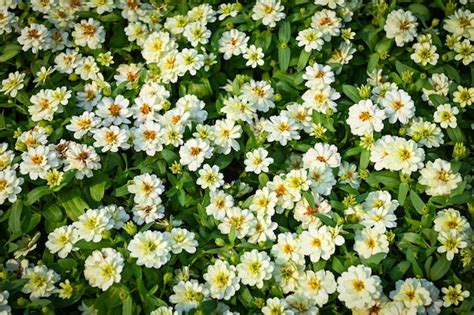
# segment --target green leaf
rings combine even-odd
[[[411,202],[415,209],[419,214],[423,214],[423,210],[422,209],[427,206],[426,205],[415,191],[411,190],[410,193],[409,197]]]
[[[402,279],[404,275],[408,270],[410,266],[411,265],[409,261],[402,261],[392,269],[389,273],[390,276],[393,281],[394,279],[394,281]]]
[[[413,3],[408,7],[411,12],[422,21],[427,21],[430,17],[430,12],[428,8],[425,5],[417,3]]]
[[[7,61],[14,57],[19,53],[21,52],[21,46],[14,44],[9,44],[7,45],[6,45],[2,52],[2,55],[0,55],[0,63],[6,62]]]
[[[167,163],[170,164],[178,159],[179,156],[175,153],[172,151],[167,149],[163,149],[161,152],[161,154]]]
[[[291,35],[291,27],[289,22],[287,21],[285,21],[281,23],[279,29],[279,40],[281,43],[285,43],[285,44],[289,42]]]
[[[279,47],[278,50],[278,59],[280,67],[280,70],[286,72],[288,68],[290,60],[291,54],[290,48],[286,47],[286,45],[285,43],[285,47]]]
[[[311,192],[309,191],[304,191],[303,194],[304,196],[311,208],[315,208],[315,203],[314,198]]]
[[[89,208],[88,204],[80,197],[80,190],[75,190],[70,192],[66,193],[61,196],[62,204],[63,207],[66,211],[67,216],[72,220],[75,221],[84,213],[84,210]]]
[[[133,301],[131,296],[130,295],[124,300],[122,308],[122,315],[132,315],[133,313]]]
[[[369,58],[367,67],[367,71],[370,72],[372,72],[374,70],[378,63],[380,58],[378,53],[374,53],[369,56]]]
[[[269,179],[267,174],[263,173],[262,173],[258,175],[258,179],[260,187],[264,187],[268,181]]]
[[[94,176],[94,183],[89,187],[89,191],[91,196],[94,201],[100,201],[103,199],[107,183],[108,177],[103,174],[98,174]]]
[[[302,49],[299,57],[297,65],[297,69],[298,71],[302,71],[306,66],[308,62],[312,52],[307,52],[303,49]]]
[[[349,85],[343,85],[342,88],[343,93],[355,103],[359,102],[361,100],[358,89],[356,87]]]
[[[403,206],[408,192],[410,187],[408,183],[404,182],[400,184],[398,192],[398,196],[397,198],[400,205]]]
[[[318,218],[325,224],[329,226],[334,227],[336,226],[336,222],[326,215],[321,213],[318,213],[313,215]]]
[[[11,206],[10,211],[8,225],[10,232],[14,235],[21,234],[22,231],[21,226],[21,218],[23,207],[23,203],[19,200],[18,200]]]
[[[373,255],[367,259],[361,259],[364,264],[369,265],[376,265],[380,263],[385,257],[386,259],[387,254],[385,253],[378,253],[374,255]]]
[[[25,204],[26,205],[28,206],[33,204],[42,197],[52,193],[52,192],[48,186],[41,186],[35,188],[28,193],[26,197]]]
[[[439,257],[437,261],[435,262],[430,271],[430,278],[431,280],[436,281],[442,278],[449,270],[451,265],[451,261],[448,261],[445,255]]]

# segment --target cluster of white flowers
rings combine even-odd
[[[453,260],[455,254],[459,254],[462,249],[472,246],[471,241],[472,229],[465,217],[461,215],[459,211],[450,208],[438,212],[435,220],[434,221],[434,230],[439,233],[437,238],[441,245],[438,249],[438,253],[445,253],[448,260]]]
[[[15,108],[28,119],[13,129],[2,115],[0,132],[15,137],[0,144],[0,205],[17,205],[0,212],[0,223],[9,224],[8,254],[14,255],[0,275],[22,280],[13,287],[0,283],[0,314],[10,314],[9,298],[19,290],[33,301],[53,296],[81,303],[79,309],[84,315],[98,312],[88,299],[94,291],[106,291],[142,273],[141,268],[148,268],[154,285],[137,284],[122,301],[124,309],[135,294],[154,307],[136,309],[154,315],[188,314],[210,300],[217,300],[215,314],[237,315],[230,305],[250,304],[266,315],[318,314],[336,299],[355,314],[438,314],[443,307],[456,306],[469,296],[454,273],[438,290],[431,274],[411,279],[406,267],[396,283],[386,283],[385,271],[375,266],[395,253],[396,235],[411,219],[414,227],[437,232],[438,248],[433,234],[431,258],[442,257],[453,263],[460,255],[463,266],[471,264],[472,228],[467,215],[451,207],[434,214],[438,201],[464,210],[464,198],[472,180],[463,158],[468,155],[466,147],[459,155],[455,149],[465,137],[463,116],[474,102],[474,88],[461,84],[455,69],[441,67],[449,60],[468,67],[474,59],[474,13],[464,7],[453,10],[440,27],[449,33],[443,46],[434,22],[430,28],[419,14],[377,1],[372,4],[383,17],[373,38],[360,28],[353,14],[362,12],[363,1],[313,0],[310,10],[288,8],[289,1],[271,0],[197,5],[182,13],[182,2],[177,15],[162,1],[117,0],[74,1],[58,0],[35,0],[30,3],[8,0],[0,3],[0,36],[15,35],[15,44],[1,50],[0,60],[16,49],[25,53],[0,71],[2,108]],[[358,54],[366,44],[380,63],[358,75],[359,88],[340,83],[351,60],[359,66],[365,62]],[[433,198],[416,214],[432,211],[433,224],[403,216],[416,201],[417,192]],[[45,254],[30,256],[37,261],[18,260],[36,250],[40,232],[31,240],[27,234],[45,221]],[[32,68],[10,71],[10,67],[33,57]],[[436,150],[445,144],[454,146],[453,161],[443,152]],[[388,61],[394,61],[398,74],[381,67]],[[406,60],[416,69],[395,62],[407,50]],[[30,20],[15,15],[24,10],[34,11]],[[226,75],[226,66],[241,72],[233,77]],[[15,310],[27,304],[15,296]],[[52,224],[47,216],[64,217]],[[71,272],[60,273],[72,261]],[[386,36],[378,47],[375,43],[381,36]],[[296,1],[295,7],[309,1]]]

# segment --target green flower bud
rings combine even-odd
[[[265,300],[262,298],[255,298],[254,302],[255,304],[259,309],[264,307],[265,305]]]
[[[361,169],[363,170],[359,170],[359,175],[362,180],[363,180],[367,179],[370,173],[369,172],[367,169]]]
[[[408,83],[412,83],[414,73],[412,71],[408,70],[401,72],[401,77],[403,81],[403,82]]]
[[[453,150],[453,158],[457,160],[463,159],[464,158],[468,156],[468,150],[463,143],[456,143]]]
[[[274,96],[276,102],[277,101],[278,102],[282,100],[282,97],[280,93],[276,93]]]
[[[371,91],[371,86],[366,84],[363,84],[365,85],[361,85],[358,89],[359,93],[359,96],[363,99],[368,99],[370,97]]]
[[[225,245],[225,241],[221,238],[217,238],[215,241],[215,244],[219,246],[223,246]]]
[[[173,273],[171,272],[167,272],[163,277],[163,281],[165,285],[170,282],[173,278]]]
[[[421,73],[420,75],[420,79],[425,80],[427,79],[427,75],[425,73]]]
[[[400,128],[399,131],[399,135],[403,137],[405,136],[407,132],[405,128]]]
[[[125,232],[131,236],[135,235],[137,232],[137,227],[132,221],[128,221],[124,226],[124,230],[127,231]]]

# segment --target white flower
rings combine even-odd
[[[353,105],[349,108],[349,116],[346,121],[349,125],[351,129],[351,133],[358,136],[362,136],[366,134],[371,134],[375,131],[376,133],[382,130],[384,126],[383,121],[386,117],[384,111],[379,109],[376,105],[373,104],[371,100],[362,100],[357,103]]]
[[[444,136],[442,130],[436,124],[431,122],[425,121],[421,118],[411,120],[412,121],[408,129],[408,135],[412,137],[419,145],[423,145],[429,148],[434,147],[438,147],[445,142],[443,140]]]
[[[255,5],[253,8],[252,20],[262,20],[262,25],[268,26],[272,28],[276,26],[276,22],[277,22],[285,18],[284,7],[279,0],[257,0]]]
[[[178,65],[180,73],[184,73],[189,72],[192,76],[196,75],[197,71],[203,67],[204,63],[204,57],[202,54],[198,54],[198,51],[195,49],[190,49],[184,48],[179,54],[177,60]]]
[[[272,245],[271,251],[272,255],[276,258],[275,263],[280,264],[288,261],[292,261],[298,264],[304,264],[304,257],[303,252],[301,248],[301,241],[296,235],[288,232],[278,234],[278,239],[277,244]]]
[[[437,159],[433,162],[431,161],[427,162],[426,166],[420,171],[420,175],[419,183],[423,185],[427,186],[426,193],[432,196],[448,195],[451,191],[455,189],[462,180],[460,173],[454,173],[451,169],[451,164],[448,162],[441,159]]]
[[[470,39],[474,38],[474,15],[469,9],[463,10],[463,8],[460,8],[451,15],[444,20],[444,29],[449,32],[455,35],[464,37]]]
[[[440,55],[436,53],[437,47],[428,42],[423,42],[425,43],[416,43],[413,45],[413,49],[415,50],[410,56],[413,61],[422,65],[425,66],[428,64],[435,65],[437,64],[439,56]]]
[[[299,47],[303,47],[304,45],[304,50],[309,53],[313,50],[321,50],[322,47],[324,43],[324,41],[322,38],[322,33],[312,28],[308,28],[303,30],[299,32],[297,37],[296,38]]]
[[[341,19],[337,16],[335,11],[326,9],[318,10],[313,16],[312,19],[311,27],[318,31],[322,33],[325,41],[330,41],[332,36],[339,36],[340,32],[341,24]]]
[[[132,113],[129,107],[129,100],[123,97],[122,95],[118,95],[115,99],[108,97],[103,98],[98,104],[96,112],[97,116],[103,119],[101,123],[104,126],[116,125],[119,126],[122,124],[129,124],[131,120],[127,119],[132,115]]]
[[[268,156],[268,151],[263,148],[259,148],[246,153],[246,158],[243,163],[246,165],[245,170],[247,172],[252,172],[256,174],[267,173],[269,170],[268,166],[273,163],[274,159]]]
[[[305,271],[305,277],[300,280],[300,291],[308,296],[312,296],[320,308],[327,303],[330,295],[336,291],[337,286],[334,275],[330,271],[322,270],[315,272],[311,270]]]
[[[287,302],[283,299],[281,299],[274,297],[276,298],[271,298],[267,299],[266,304],[261,310],[263,314],[264,315],[294,315],[293,311],[289,310],[289,306]]]
[[[437,217],[434,221],[434,230],[439,233],[444,232],[449,232],[454,231],[460,233],[470,232],[471,228],[465,217],[461,215],[459,211],[452,208],[447,208],[449,209],[442,210],[437,213]]]
[[[250,45],[243,55],[243,58],[247,60],[246,65],[247,66],[252,66],[250,67],[255,68],[258,66],[262,66],[264,63],[263,57],[264,57],[263,49],[254,45]]]
[[[95,139],[94,146],[97,147],[102,147],[102,152],[106,152],[108,151],[112,152],[116,152],[120,149],[127,149],[131,146],[127,142],[129,137],[129,133],[128,129],[123,129],[114,125],[109,127],[105,127],[98,129],[93,130],[93,138]]]
[[[316,143],[313,148],[309,149],[303,156],[303,167],[311,169],[320,166],[327,166],[331,168],[339,167],[341,162],[341,157],[336,146],[331,144],[321,143]]]
[[[302,77],[306,81],[305,85],[309,88],[321,89],[331,84],[335,81],[335,77],[334,73],[329,66],[316,63],[315,62],[312,66],[308,66],[305,68],[305,72]]]
[[[398,302],[402,302],[404,306],[408,311],[413,313],[421,311],[433,302],[430,296],[430,292],[424,287],[419,279],[408,278],[404,280],[398,280],[396,283],[396,289],[390,292],[390,296],[393,300]]]
[[[195,239],[195,234],[185,229],[179,228],[173,228],[167,237],[171,245],[172,251],[175,254],[179,254],[184,250],[189,253],[195,253],[198,243]]]
[[[22,51],[27,51],[31,49],[33,54],[37,54],[39,50],[45,50],[49,48],[50,37],[50,33],[44,25],[34,23],[29,26],[22,29],[20,35],[17,40],[22,46]]]
[[[224,178],[223,174],[219,172],[219,167],[215,165],[211,166],[206,163],[199,171],[199,177],[196,182],[203,189],[209,188],[211,191],[215,191],[217,188],[221,187],[224,183]]]
[[[241,96],[242,100],[246,101],[256,108],[257,111],[268,112],[270,109],[275,107],[274,100],[274,90],[269,82],[263,81],[256,81],[252,79],[250,82],[245,83],[241,89]]]
[[[84,112],[78,116],[72,116],[70,122],[65,128],[75,133],[73,135],[75,139],[81,139],[85,135],[89,133],[90,131],[98,126],[100,122],[100,118],[96,117],[95,112]]]
[[[300,135],[298,131],[298,127],[295,121],[291,118],[283,115],[277,116],[271,116],[270,121],[266,124],[265,129],[269,134],[267,136],[267,141],[272,142],[279,142],[283,146],[287,145],[288,141],[300,139]]]
[[[169,32],[156,32],[156,31],[148,35],[143,45],[141,53],[143,57],[147,63],[158,63],[164,55],[165,56],[169,52],[174,50],[177,46],[175,42],[171,38]]]
[[[91,286],[99,288],[104,291],[114,284],[120,282],[121,278],[121,273],[124,266],[124,260],[121,254],[113,248],[104,248],[103,249],[94,251],[86,258],[85,263],[84,276]]]
[[[54,271],[49,269],[44,265],[27,268],[23,273],[22,278],[27,280],[23,287],[21,291],[26,294],[30,294],[30,299],[35,300],[44,297],[48,297],[52,294],[56,292],[57,289],[54,284],[60,280],[60,276]]]
[[[443,104],[438,106],[435,113],[434,114],[434,121],[440,124],[441,128],[456,128],[457,124],[457,122],[456,115],[459,114],[459,109],[456,107],[454,107],[449,104]]]
[[[74,143],[70,143],[66,152],[66,157],[64,171],[73,170],[77,171],[75,175],[76,179],[83,179],[85,175],[87,177],[92,177],[93,173],[92,170],[97,170],[101,168],[100,159],[99,155],[95,151],[94,147],[82,144]]]
[[[80,215],[77,221],[73,223],[74,228],[76,228],[78,233],[79,238],[89,242],[91,241],[97,243],[101,241],[102,237],[102,233],[112,228],[112,223],[110,219],[110,215],[106,212],[95,209],[88,209],[84,214]]]
[[[15,170],[10,169],[6,168],[8,169],[0,170],[0,205],[4,205],[6,199],[7,200],[12,203],[13,203],[17,200],[17,196],[22,190],[21,186],[25,180],[22,178],[17,178]]]
[[[325,260],[329,259],[331,255],[330,248],[331,236],[326,226],[322,226],[319,228],[315,225],[310,225],[308,230],[302,232],[300,236],[301,246],[301,250],[304,255],[310,256],[310,260],[313,262],[318,262],[321,258]]]
[[[136,204],[132,209],[133,215],[133,220],[136,224],[141,225],[144,223],[148,224],[164,217],[164,209],[163,205],[159,204],[153,204],[149,205],[145,204]]]
[[[199,44],[204,45],[208,43],[212,33],[211,32],[203,23],[199,22],[188,23],[184,28],[184,32],[182,32],[183,36],[191,43],[191,46],[195,47],[199,45]]]
[[[337,112],[337,105],[335,101],[340,98],[340,93],[339,93],[328,85],[322,84],[325,81],[315,80],[309,80],[310,84],[312,87],[304,93],[302,97],[303,101],[303,105],[325,115],[328,111]]]
[[[106,34],[103,26],[97,21],[91,18],[87,20],[81,20],[81,22],[74,25],[74,31],[72,32],[72,36],[76,45],[81,46],[86,46],[91,49],[96,49],[101,48],[103,42],[104,44]]]
[[[5,290],[4,291],[0,291],[0,314],[5,315],[9,315],[11,311],[11,307],[8,304],[9,292]]]
[[[219,120],[215,122],[214,129],[214,141],[216,145],[220,147],[219,150],[224,154],[229,154],[233,148],[233,150],[238,151],[240,148],[239,142],[236,140],[241,137],[242,133],[242,129],[240,125],[236,124],[236,122],[232,120]]]
[[[216,192],[211,191],[210,196],[210,204],[206,207],[206,211],[207,215],[213,216],[217,220],[222,220],[226,215],[226,211],[231,208],[232,208],[234,204],[232,196],[220,190],[214,191]]]
[[[192,280],[188,281],[181,281],[173,287],[173,293],[169,298],[170,302],[176,305],[175,309],[180,313],[186,313],[192,309],[196,308],[208,295],[208,290],[201,284],[196,280]]]
[[[358,265],[356,266],[350,266],[348,270],[342,273],[340,277],[337,280],[337,290],[339,294],[338,298],[350,309],[357,308],[364,308],[372,304],[373,301],[379,298],[382,292],[381,279],[377,276],[373,276],[370,268],[363,265]]]
[[[416,29],[418,24],[416,21],[416,17],[409,11],[405,11],[400,9],[390,12],[385,23],[384,29],[386,33],[387,38],[391,39],[394,38],[397,46],[402,46],[407,43],[412,41],[417,35],[417,31]]]
[[[143,265],[148,268],[159,268],[169,261],[171,256],[170,253],[171,245],[168,238],[160,232],[156,231],[146,231],[137,233],[130,242],[127,248],[130,252],[130,256],[137,259],[137,265],[141,266]]]
[[[443,298],[443,305],[444,307],[448,307],[452,305],[456,306],[466,298],[470,296],[470,292],[466,290],[464,291],[462,290],[462,286],[461,284],[457,284],[453,287],[454,286],[443,287],[441,290],[444,295]]]
[[[241,55],[247,51],[247,44],[249,37],[244,33],[233,28],[232,30],[224,32],[219,40],[219,52],[224,53],[224,60],[228,60],[233,56]]]
[[[58,166],[59,162],[55,152],[51,151],[48,146],[39,146],[35,148],[31,147],[26,151],[22,155],[22,161],[20,164],[20,173],[24,175],[28,175],[32,180],[36,180],[38,178],[44,178],[48,170],[49,170]]]
[[[72,250],[76,250],[79,248],[74,248],[74,245],[79,239],[78,231],[71,225],[65,226],[57,228],[48,235],[48,240],[45,244],[51,253],[57,253],[60,258],[65,258]]]
[[[440,253],[446,253],[447,260],[451,261],[454,259],[454,255],[459,253],[461,249],[467,247],[469,241],[466,236],[455,231],[448,232],[440,232],[438,236],[438,241],[442,244],[436,249]]]
[[[355,239],[354,250],[358,253],[359,257],[366,259],[370,258],[373,255],[380,253],[387,253],[389,252],[387,236],[378,230],[374,228],[365,228],[362,230],[356,232]]]
[[[237,207],[234,207],[226,209],[226,213],[220,224],[218,226],[219,231],[223,234],[230,234],[232,227],[235,229],[236,237],[239,239],[241,239],[248,235],[251,230],[254,226],[255,222],[255,218],[253,214],[249,210],[245,209],[243,210]]]
[[[31,119],[36,122],[43,120],[52,121],[54,115],[59,109],[59,102],[53,99],[52,90],[42,90],[30,97],[30,102],[33,104],[28,107],[28,111],[31,116]]]
[[[308,176],[310,180],[310,189],[315,193],[327,196],[331,193],[333,187],[337,182],[330,167],[324,164],[320,164],[313,167],[309,168]]]
[[[239,279],[236,274],[236,268],[225,261],[220,260],[216,260],[214,264],[208,266],[207,271],[203,276],[209,289],[209,294],[212,298],[228,300],[233,297],[238,289],[240,288]]]
[[[188,166],[189,171],[196,171],[200,167],[204,160],[212,156],[213,148],[209,146],[208,142],[198,139],[190,139],[182,146],[179,151],[180,159],[180,163]]]
[[[466,39],[461,42],[457,42],[454,46],[454,50],[456,54],[454,58],[455,60],[462,61],[463,64],[467,66],[468,65],[474,60],[474,46],[472,45],[470,40]]]
[[[246,252],[240,256],[240,262],[237,266],[238,274],[241,280],[242,284],[246,285],[255,286],[259,289],[263,287],[263,281],[271,279],[274,265],[269,257],[266,252],[260,252],[254,249]]]
[[[162,151],[163,147],[162,131],[160,125],[152,121],[146,121],[137,128],[132,129],[134,136],[134,149],[137,151],[144,151],[149,156],[154,156],[158,152]]]
[[[154,204],[162,202],[160,196],[164,191],[164,186],[160,178],[159,178],[154,174],[149,174],[147,173],[142,175],[138,175],[133,178],[133,182],[127,187],[130,193],[134,194],[134,202],[138,204]]]
[[[409,94],[402,90],[388,91],[381,100],[380,103],[384,109],[390,123],[392,124],[398,121],[403,124],[407,124],[409,120],[415,115],[415,108],[414,103]]]
[[[25,73],[21,73],[17,71],[8,74],[8,76],[6,79],[2,80],[2,85],[0,91],[1,92],[3,92],[11,97],[16,97],[18,92],[24,88],[24,83]]]

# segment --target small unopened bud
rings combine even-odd
[[[413,72],[409,70],[406,70],[401,73],[401,77],[404,83],[410,83],[412,82],[414,73]]]
[[[128,221],[124,226],[124,230],[127,231],[125,232],[131,236],[135,235],[137,232],[137,227],[132,221]]]
[[[407,131],[405,128],[400,128],[399,131],[399,135],[403,137],[404,136],[406,135]]]
[[[363,99],[368,99],[370,97],[371,93],[371,86],[369,85],[363,84],[365,85],[361,85],[358,89],[359,93],[359,96]]]
[[[280,93],[276,93],[274,97],[275,101],[277,101],[277,102],[282,100],[282,97]]]
[[[456,143],[453,150],[453,158],[457,160],[463,159],[464,158],[468,156],[468,150],[463,143]]]

